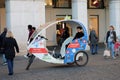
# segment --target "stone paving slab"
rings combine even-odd
[[[103,50],[105,49],[99,49],[99,54],[95,55],[91,55],[89,51],[88,53],[89,55],[89,63],[84,67],[78,67],[75,65],[70,66],[68,65],[59,65],[51,64],[44,62],[40,61],[39,59],[35,59],[32,65],[28,71],[25,70],[27,63],[27,59],[22,56],[27,52],[23,51],[19,54],[18,53],[15,59],[14,66],[14,74],[13,76],[9,76],[7,75],[8,71],[7,70],[7,66],[4,66],[0,64],[0,80],[120,80],[120,58],[119,56],[116,60],[110,59],[112,58],[106,59],[104,59],[102,55],[103,55]],[[0,58],[0,62],[1,64],[1,60]]]

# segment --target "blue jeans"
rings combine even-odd
[[[97,53],[98,49],[98,44],[93,45],[95,44],[91,44],[91,53],[93,54]]]
[[[13,73],[13,59],[7,59],[8,69],[9,73]]]
[[[108,49],[110,49],[113,59],[115,57],[114,44],[113,42],[108,42],[107,47],[108,45]]]
[[[2,59],[4,63],[7,62],[6,57],[5,59],[5,54],[3,54],[2,57]]]

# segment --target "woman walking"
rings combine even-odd
[[[17,43],[15,39],[14,37],[13,39],[13,35],[11,31],[8,31],[5,39],[4,38],[4,42],[5,56],[6,60],[7,58],[8,70],[9,71],[8,75],[13,75],[14,72],[13,71],[14,62],[15,54],[15,48],[18,54],[19,52],[19,48]]]
[[[115,33],[114,28],[115,27],[111,26],[110,25],[109,30],[107,33],[106,37],[106,41],[108,49],[110,49],[112,56],[113,59],[117,58],[115,56],[115,54],[114,45],[116,41],[116,31]]]

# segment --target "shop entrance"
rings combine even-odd
[[[89,17],[89,28],[92,27],[95,31],[98,37],[99,37],[99,16],[97,15],[92,15],[90,16]]]

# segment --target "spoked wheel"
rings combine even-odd
[[[29,70],[29,68],[33,62],[33,61],[35,57],[34,55],[31,55],[29,58],[28,64],[26,68],[26,70]]]
[[[85,66],[88,62],[88,54],[84,51],[80,51],[76,53],[75,57],[75,61],[76,65],[77,65],[81,67],[81,66]]]

